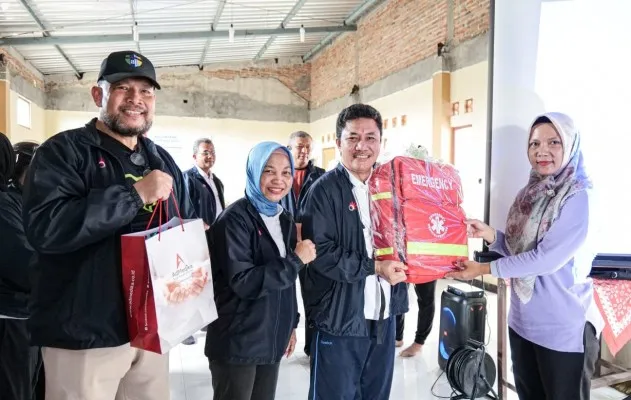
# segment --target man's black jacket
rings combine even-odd
[[[132,221],[144,203],[133,186],[126,182],[124,169],[118,158],[103,147],[94,119],[84,127],[59,133],[46,141],[39,147],[30,166],[24,189],[23,219],[27,237],[36,252],[29,324],[34,345],[71,349],[86,349],[119,346],[129,342],[123,293],[120,250],[121,234],[129,233]],[[144,137],[139,137],[148,156],[149,168],[161,170],[173,177],[173,188],[183,219],[196,218],[186,192],[181,172],[170,155],[163,149]],[[168,200],[169,216],[177,215],[173,200]]]
[[[208,226],[212,225],[216,218],[216,202],[213,190],[200,173],[196,166],[184,172],[185,183],[192,203],[198,217],[203,219]],[[213,173],[213,180],[217,189],[218,195],[222,209],[225,209],[224,188],[222,181]]]
[[[296,196],[293,189],[281,200],[281,204],[285,210],[286,210],[298,221],[299,211],[305,196],[309,189],[317,179],[324,175],[325,170],[314,165],[312,161],[309,161],[306,174],[298,197]]]
[[[296,281],[299,270],[305,266],[294,252],[296,244],[296,227],[291,215],[284,211],[279,217],[287,255],[282,258],[275,242],[259,214],[247,198],[242,198],[231,205],[223,212],[209,231],[211,246],[211,260],[215,298],[219,318],[208,326],[205,353],[210,361],[219,361],[231,363],[272,364],[279,363],[287,347],[292,330],[296,328],[299,318],[296,294]]]
[[[336,169],[326,172],[310,189],[301,208],[302,237],[313,241],[316,246],[317,258],[307,266],[304,293],[307,318],[318,329],[336,336],[351,336],[362,337],[369,336],[364,311],[364,290],[366,277],[375,274],[375,261],[367,255],[361,219],[355,203],[352,184],[344,166],[340,163]],[[408,310],[408,297],[405,282],[392,287],[390,310],[390,316],[405,314]]]
[[[28,300],[30,288],[29,272],[33,254],[33,250],[26,239],[22,221],[22,195],[21,190],[14,186],[8,186],[6,190],[0,189],[0,252],[1,256],[0,267],[0,315],[18,318],[25,318],[29,317],[28,308]]]

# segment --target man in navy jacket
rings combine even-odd
[[[215,148],[213,142],[207,138],[202,138],[195,141],[193,148],[193,158],[195,162],[195,166],[184,172],[185,181],[190,198],[197,215],[204,220],[205,224],[209,226],[213,224],[216,219],[225,207],[224,192],[224,187],[222,182],[212,171],[216,158]]]
[[[396,316],[408,311],[408,301],[405,280],[405,265],[399,262],[374,260],[367,180],[371,174],[380,150],[382,122],[379,112],[368,105],[356,104],[343,110],[338,117],[336,129],[336,141],[342,160],[337,168],[326,173],[309,190],[301,210],[302,237],[314,241],[318,256],[307,268],[304,287],[307,317],[315,326],[316,332],[311,347],[311,378],[309,399],[331,399],[348,400],[361,399],[388,400],[390,392],[393,372]]]

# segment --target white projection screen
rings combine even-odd
[[[492,87],[492,102],[490,110],[490,140],[491,152],[489,185],[487,195],[487,219],[495,228],[504,229],[508,210],[518,190],[526,183],[530,167],[526,156],[528,128],[535,116],[547,111],[559,111],[569,114],[575,121],[581,133],[583,150],[587,168],[594,182],[595,203],[594,212],[594,251],[598,253],[631,254],[631,25],[631,0],[529,0],[525,1],[495,0],[490,3],[494,9],[493,41],[490,68]]]

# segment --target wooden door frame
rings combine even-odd
[[[453,165],[455,165],[455,147],[456,135],[457,131],[468,128],[473,128],[473,124],[464,124],[466,125],[452,126],[451,129],[450,141],[449,162]]]
[[[325,169],[326,171],[327,165],[325,165],[324,154],[326,150],[328,150],[333,149],[335,153],[335,149],[338,148],[334,145],[330,145],[332,146],[322,147],[321,152],[321,158],[322,164],[321,168]]]

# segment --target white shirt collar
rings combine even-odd
[[[367,183],[363,182],[359,179],[343,164],[342,164],[348,173],[350,180],[354,187],[358,187],[365,190],[367,189]],[[372,174],[372,169],[371,171],[371,175],[367,178],[366,182],[370,179],[370,177]]]
[[[199,173],[204,177],[210,180],[212,180],[213,176],[212,171],[209,172],[209,174],[206,174],[200,167],[196,165],[196,167]]]

